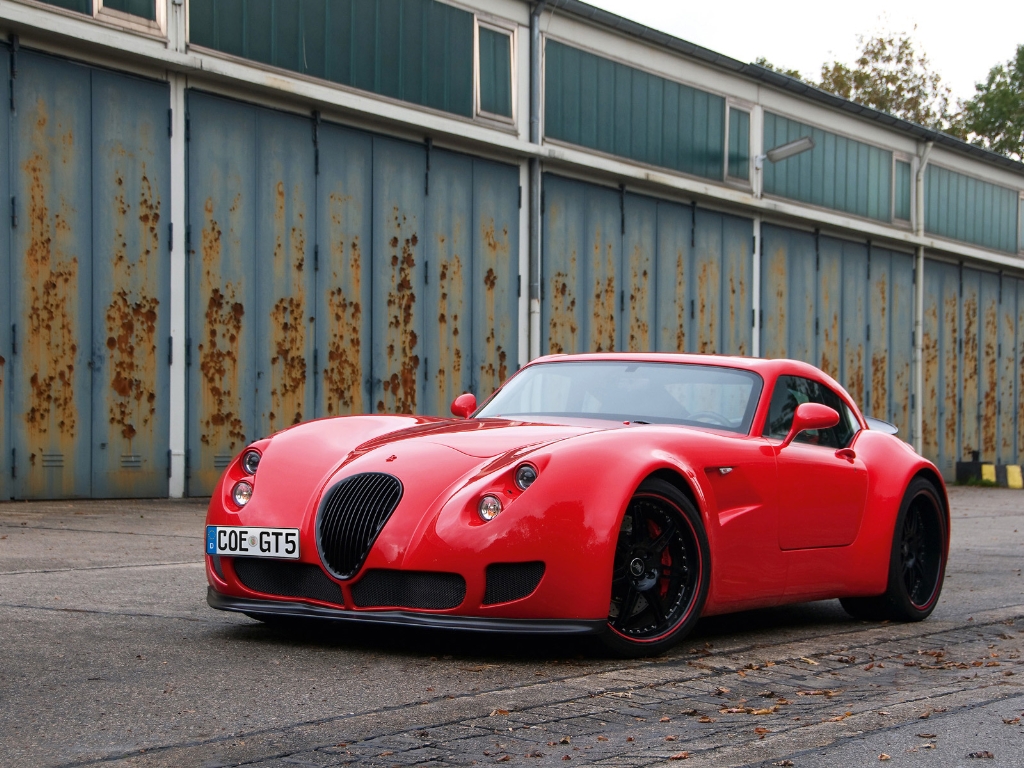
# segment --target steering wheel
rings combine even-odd
[[[731,421],[721,414],[713,411],[699,411],[701,412],[692,413],[687,416],[687,420],[700,421],[708,421],[719,426],[728,427],[733,427]]]

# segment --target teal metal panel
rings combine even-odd
[[[372,183],[373,142],[371,135],[323,123],[318,131],[320,173],[317,178],[317,205],[316,209],[318,268],[316,272],[316,407],[317,417],[364,413],[370,411],[371,299]]]
[[[471,313],[475,288],[482,287],[474,272],[473,245],[475,227],[473,223],[473,160],[467,156],[443,151],[431,151],[430,170],[431,193],[425,199],[422,252],[425,262],[423,341],[425,396],[420,412],[437,415],[448,415],[450,404],[458,394],[473,390],[473,336],[476,329]]]
[[[13,492],[11,455],[11,390],[10,381],[14,366],[11,329],[12,325],[11,309],[13,301],[13,284],[10,255],[11,233],[11,218],[3,215],[0,219],[0,501],[11,498]],[[10,100],[0,100],[0,170],[0,201],[11,200],[10,187]],[[9,82],[10,72],[10,52],[7,46],[0,44],[0,82]]]
[[[708,354],[722,353],[722,314],[722,275],[724,264],[723,234],[720,214],[697,208],[695,215],[693,266],[694,283],[691,299],[694,303],[694,311],[696,351]]]
[[[168,86],[94,69],[92,76],[92,251],[94,255],[92,290],[92,495],[103,498],[165,496],[167,492],[169,433],[170,246],[167,238],[170,200],[170,142],[167,130]]]
[[[981,451],[981,404],[980,400],[981,346],[981,272],[969,269],[961,269],[960,310],[961,343],[960,411],[960,451],[959,460],[970,460],[974,451]]]
[[[624,200],[625,230],[623,247],[624,269],[624,297],[623,338],[622,349],[630,351],[651,351],[655,350],[656,312],[662,287],[656,279],[656,266],[658,262],[659,204],[656,199],[628,193]]]
[[[764,146],[766,151],[805,136],[811,136],[815,144],[813,149],[776,163],[766,161],[764,171],[764,193],[888,222],[891,217],[892,185],[892,153],[888,151],[818,129],[770,112],[764,112]]]
[[[473,345],[472,349],[473,389],[480,400],[488,396],[519,367],[518,338],[519,299],[521,279],[519,273],[519,167],[474,158],[473,163],[473,283],[467,299],[472,303]]]
[[[256,209],[256,233],[255,248],[256,304],[251,316],[256,334],[256,436],[268,435],[311,417],[314,412],[314,382],[309,370],[313,356],[315,204],[315,171],[311,120],[260,108],[257,112],[257,141],[256,146],[257,182],[254,189]]]
[[[744,180],[749,180],[749,130],[750,116],[746,111],[730,107],[729,112],[729,142],[728,165],[728,176]]]
[[[960,358],[958,352],[960,288],[960,275],[958,266],[926,259],[924,270],[923,352],[922,435],[923,454],[935,463],[948,480],[955,476],[955,463],[958,459]]]
[[[423,247],[420,240],[424,233],[424,186],[426,160],[424,147],[389,139],[375,137],[373,154],[372,359],[373,371],[372,402],[375,411],[383,413],[416,413],[423,402],[424,387],[421,366],[423,353],[424,307],[417,298],[424,286]]]
[[[898,220],[909,221],[911,216],[911,195],[912,183],[910,163],[896,160],[895,165],[894,192],[894,218]]]
[[[721,179],[724,171],[725,151],[725,102],[722,98],[548,39],[545,46],[545,136],[706,178]]]
[[[891,294],[891,252],[873,246],[869,252],[870,260],[868,282],[868,323],[866,356],[868,363],[865,397],[862,405],[866,414],[884,420],[888,419],[890,369],[889,350],[892,328],[890,312]]]
[[[103,0],[103,8],[115,10],[146,19],[151,21],[156,19],[156,0]]]
[[[842,381],[842,366],[843,360],[841,335],[843,327],[843,282],[842,278],[844,242],[833,238],[819,236],[817,245],[818,249],[816,336],[816,350],[815,364],[838,381]]]
[[[1017,220],[1020,205],[1017,191],[966,176],[930,163],[926,168],[925,227],[928,233],[955,240],[973,243],[991,249],[1015,253],[1019,244]]]
[[[1001,276],[999,288],[998,325],[998,398],[997,408],[998,426],[996,461],[1004,464],[1017,463],[1018,452],[1016,419],[1019,393],[1017,384],[1019,360],[1018,355],[1018,339],[1024,340],[1024,328],[1017,327],[1018,309],[1018,280]]]
[[[189,0],[189,42],[296,72],[465,116],[473,115],[473,82],[474,14],[436,0],[229,0]],[[139,4],[145,0],[119,0]]]
[[[692,279],[693,247],[693,207],[660,201],[657,210],[656,308],[657,324],[656,349],[660,351],[675,352],[692,351],[695,347],[689,290]]]
[[[867,368],[869,361],[867,331],[869,319],[868,247],[864,244],[843,241],[842,246],[842,281],[843,291],[842,328],[841,332],[843,356],[840,381],[858,406],[864,411],[868,412],[868,397]]]
[[[714,214],[719,218],[722,233],[721,336],[721,352],[734,355],[748,355],[752,353],[753,331],[753,273],[753,222],[749,219],[722,214]]]
[[[980,274],[979,315],[980,326],[979,351],[979,441],[983,461],[996,461],[999,451],[998,442],[999,386],[999,310],[1000,276],[994,273],[985,272]]]
[[[784,357],[815,363],[815,337],[814,333],[816,288],[815,235],[772,225],[762,225],[762,306],[764,314],[762,326],[761,356],[772,358]]]
[[[512,117],[511,35],[482,26],[479,29],[479,48],[480,108],[483,112],[508,117]]]
[[[584,338],[587,345],[584,351],[611,351],[621,348],[622,328],[621,320],[622,262],[622,198],[619,192],[591,185],[587,190],[584,203],[585,211],[583,282],[586,304],[583,315]]]
[[[18,108],[11,119],[11,195],[15,197],[18,221],[11,238],[12,323],[17,325],[18,352],[12,382],[11,430],[18,471],[13,487],[17,498],[56,498],[88,496],[91,492],[90,451],[90,416],[92,320],[91,95],[90,69],[67,62],[23,51],[18,56],[18,76],[13,82],[13,99]]]
[[[189,473],[187,490],[190,495],[209,495],[224,468],[245,445],[257,437],[255,393],[257,389],[257,334],[259,265],[255,264],[259,183],[256,162],[259,147],[257,108],[195,92],[188,92],[188,108],[191,127],[188,149],[188,225],[189,229],[188,354],[190,361],[187,378],[189,411],[187,431]]]

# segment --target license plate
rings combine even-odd
[[[267,528],[232,526],[206,526],[206,554],[213,555],[278,558],[283,559],[299,559],[299,530],[287,528]]]

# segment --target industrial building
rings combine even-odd
[[[208,495],[223,467],[250,441],[304,419],[360,412],[446,413],[453,397],[467,389],[484,398],[524,361],[549,352],[625,349],[787,356],[813,362],[838,379],[868,414],[891,422],[950,478],[959,459],[1020,463],[1024,442],[1024,165],[571,0],[0,0],[0,82],[10,85],[0,104],[0,198],[11,207],[0,219],[0,489],[0,499]]]

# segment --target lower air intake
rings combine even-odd
[[[244,586],[254,591],[277,596],[303,598],[343,605],[344,601],[340,587],[327,576],[320,567],[313,564],[285,562],[252,558],[233,558],[234,571]]]
[[[489,605],[513,601],[523,598],[531,594],[537,587],[545,571],[545,563],[537,561],[521,563],[498,563],[487,566],[486,573],[486,588],[483,604]]]
[[[466,592],[466,583],[461,575],[449,573],[421,572],[376,569],[368,571],[362,579],[351,587],[352,599],[356,606],[362,608],[392,607],[426,609],[448,609],[457,607],[463,602]]]

